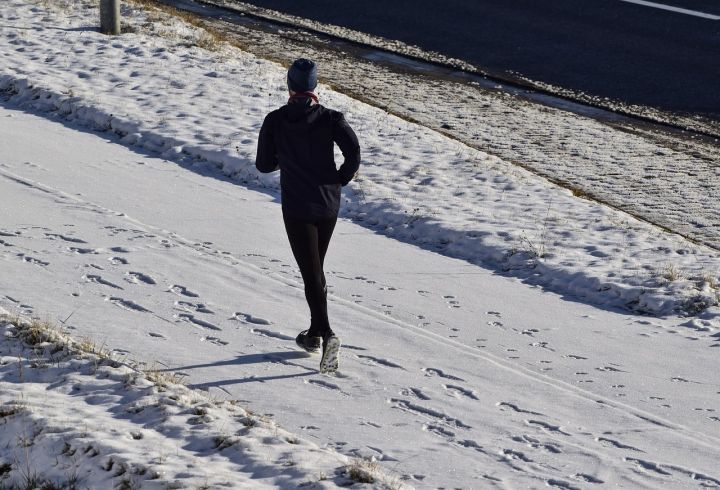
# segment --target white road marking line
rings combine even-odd
[[[658,3],[641,0],[620,0],[622,1],[635,4],[656,8],[694,16],[708,19],[713,20],[720,20],[720,16],[692,10],[685,9],[681,8]]]

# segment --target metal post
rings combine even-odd
[[[100,31],[104,34],[117,35],[121,33],[120,16],[120,0],[100,0],[100,22],[101,20]]]

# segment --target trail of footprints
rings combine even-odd
[[[9,250],[17,246],[10,240],[23,239],[35,243],[41,240],[58,243],[57,253],[93,260],[82,265],[86,272],[80,276],[80,283],[96,286],[99,297],[123,310],[135,313],[150,314],[160,318],[156,313],[136,300],[132,292],[141,287],[152,287],[156,293],[160,293],[159,282],[152,274],[131,268],[132,253],[141,247],[162,247],[167,248],[175,246],[171,241],[141,230],[110,226],[103,227],[110,238],[121,238],[136,245],[131,247],[121,245],[101,248],[95,247],[86,240],[76,235],[72,225],[66,225],[66,230],[59,232],[43,227],[27,227],[14,231],[0,229],[1,245]],[[219,332],[223,329],[210,319],[216,313],[200,300],[200,295],[184,285],[170,284],[163,290],[177,298],[169,309],[174,312],[172,323],[190,325],[204,332]],[[33,266],[45,268],[51,267],[50,261],[40,257],[53,252],[22,251],[15,254],[20,260]],[[230,319],[254,325],[271,325],[269,321],[244,313],[238,312]],[[199,341],[224,346],[229,344],[215,335],[203,334]],[[21,311],[30,312],[31,308],[7,297],[7,301]],[[166,339],[166,335],[156,332],[148,332],[150,337],[160,340]],[[271,332],[256,331],[257,334],[272,336]],[[106,257],[104,264],[95,258]],[[197,244],[207,248],[211,243]],[[80,296],[81,292],[72,292],[73,296]]]
[[[546,458],[563,452],[562,446],[555,438],[570,438],[570,434],[557,425],[547,421],[544,414],[518,405],[509,401],[501,401],[496,404],[499,410],[520,418],[531,433],[510,436],[508,442],[515,445],[489,447],[481,444],[472,438],[473,428],[461,418],[432,407],[434,393],[442,392],[447,396],[464,400],[469,404],[481,402],[481,398],[476,391],[464,386],[465,381],[459,376],[434,367],[426,367],[421,370],[429,380],[433,380],[436,389],[431,390],[415,387],[406,387],[399,391],[400,397],[393,397],[388,400],[392,408],[409,414],[421,422],[421,430],[440,438],[453,447],[478,453],[508,466],[512,471],[547,474],[554,474],[556,470],[535,460],[533,452],[544,454]],[[571,483],[578,482],[600,484],[604,482],[590,474],[578,473],[568,480],[546,478],[546,483],[550,486],[558,486],[566,488],[575,488]]]
[[[100,248],[95,247],[86,240],[76,235],[72,225],[67,225],[68,230],[57,232],[44,227],[29,227],[23,230],[13,231],[0,230],[4,246],[11,247],[10,240],[20,237],[39,238],[58,243],[60,252],[96,261],[85,263],[83,267],[92,270],[81,275],[81,283],[97,286],[97,294],[106,301],[126,311],[152,315],[167,322],[189,325],[203,332],[222,332],[221,323],[213,320],[216,313],[202,301],[198,292],[182,284],[161,285],[165,281],[160,281],[151,274],[132,267],[132,253],[145,247],[154,248],[171,248],[177,245],[173,241],[138,229],[109,226],[103,228],[111,239],[123,239],[134,245],[132,247],[121,245]],[[135,287],[165,287],[164,291],[177,297],[170,309],[173,313],[171,321],[159,315],[164,312],[155,312],[134,295]],[[257,335],[290,342],[295,339],[268,328],[272,322],[245,312],[236,312],[226,320],[250,327],[249,331]],[[401,370],[402,367],[387,360],[370,356],[357,356],[362,363]],[[49,267],[51,263],[38,257],[34,251],[30,254],[24,252],[16,254],[21,260],[34,266]],[[211,242],[194,243],[194,247],[205,252],[225,256],[229,253],[213,250]],[[214,334],[201,336],[200,341],[222,346],[228,343]],[[378,285],[375,281],[358,276],[350,279],[364,282],[370,285]],[[166,339],[166,335],[156,332],[148,332],[150,337],[160,340]],[[281,262],[258,254],[247,254],[275,263]],[[397,290],[391,286],[378,286],[383,290],[390,292]],[[102,265],[95,258],[106,257],[106,262]],[[346,346],[348,350],[363,350],[358,347]],[[288,264],[279,264],[285,269],[294,269]],[[394,307],[390,304],[385,304],[388,313]],[[74,292],[73,296],[79,296],[81,292]]]
[[[407,413],[420,422],[422,430],[442,439],[451,446],[480,453],[508,466],[512,471],[529,473],[544,479],[548,486],[560,488],[579,488],[578,484],[600,485],[606,483],[596,476],[583,472],[577,472],[562,478],[548,476],[557,474],[557,469],[545,461],[552,461],[553,456],[564,452],[562,440],[567,440],[570,445],[577,446],[577,434],[550,420],[545,414],[510,401],[501,401],[496,404],[497,408],[517,420],[516,427],[524,425],[527,431],[510,436],[508,442],[514,445],[489,447],[479,443],[471,437],[474,428],[458,416],[433,408],[433,399],[440,391],[452,397],[464,400],[468,403],[481,402],[481,395],[464,385],[465,381],[459,376],[434,367],[426,367],[421,369],[427,379],[436,380],[434,389],[408,387],[400,389],[397,396],[388,400],[391,408]],[[715,476],[699,475],[679,466],[655,463],[639,456],[644,454],[643,450],[625,442],[615,434],[607,432],[594,437],[595,442],[611,451],[617,451],[627,464],[629,471],[640,471],[670,478],[691,477],[709,485],[717,485],[720,481]],[[596,372],[623,373],[622,369],[610,364],[595,368]],[[588,359],[581,356],[570,354],[569,358],[580,361]],[[713,409],[699,408],[695,411],[712,413]]]
[[[203,333],[198,340],[220,346],[225,346],[229,343],[214,334],[207,334],[207,332],[220,332],[224,329],[211,319],[217,314],[201,300],[200,294],[181,284],[170,284],[164,291],[175,296],[172,306],[174,323],[190,325]],[[107,226],[106,228],[109,237],[122,237],[141,246],[143,241],[149,241],[165,248],[172,248],[175,244],[166,239],[141,230]],[[133,250],[122,246],[105,249],[71,247],[71,252],[84,255],[112,254],[108,259],[109,266],[115,269],[131,266],[128,256]],[[161,287],[159,281],[149,273],[134,269],[122,272],[126,287]],[[133,301],[114,295],[105,299],[124,309],[144,313],[154,313],[147,308]],[[124,290],[123,286],[114,283],[97,274],[86,274],[83,278],[88,281],[115,289]],[[229,320],[239,320],[243,323],[270,325],[268,321],[238,312]],[[150,337],[162,340],[166,339],[165,335],[155,332],[149,332]],[[68,237],[53,234],[53,238],[67,240]],[[212,244],[207,242],[197,245],[206,249]],[[70,240],[76,243],[86,244],[86,241]],[[99,266],[94,266],[101,270],[105,269]]]

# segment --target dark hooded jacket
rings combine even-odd
[[[348,184],[357,172],[360,161],[360,149],[357,137],[346,121],[342,113],[311,103],[311,99],[296,100],[272,112],[266,116],[259,134],[256,167],[260,172],[267,173],[280,169],[282,208],[285,215],[299,219],[310,220],[329,218],[337,216],[340,207],[341,187]],[[343,164],[337,170],[334,158],[334,146],[336,142],[345,158]]]

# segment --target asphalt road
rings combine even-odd
[[[402,41],[468,61],[491,73],[520,75],[528,78],[585,93],[674,112],[698,114],[720,121],[720,2],[716,0],[657,0],[651,3],[638,0],[381,0],[242,0],[253,4]]]

